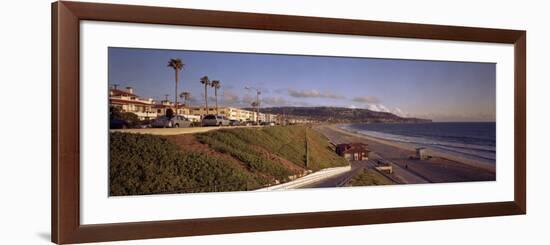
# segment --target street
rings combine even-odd
[[[142,134],[163,135],[172,135],[189,134],[206,132],[215,130],[224,129],[240,128],[263,127],[261,126],[227,126],[221,127],[213,126],[211,127],[198,127],[176,128],[156,128],[122,129],[111,129],[110,132],[114,132],[135,133]]]
[[[335,187],[339,187],[344,186],[361,170],[365,168],[371,168],[372,164],[367,160],[363,161],[350,161],[351,168],[350,170],[335,176],[329,178],[323,179],[318,181],[302,187],[303,188],[314,188]]]

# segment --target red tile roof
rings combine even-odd
[[[154,103],[153,108],[169,108],[172,106],[159,104],[155,104]]]
[[[110,91],[113,97],[114,96],[137,96],[135,95],[136,94],[130,93],[127,91],[116,89],[111,89]]]
[[[350,143],[348,144],[339,144],[336,146],[337,152],[338,154],[358,152],[363,152],[368,151],[367,146],[366,144],[360,143]]]
[[[175,106],[173,105],[168,105],[158,104],[154,104],[153,107],[156,108],[171,108]],[[178,109],[189,108],[187,107],[183,104],[178,103]]]
[[[142,101],[130,100],[126,100],[110,98],[110,103],[115,104],[130,104],[147,105],[152,105],[150,104]]]

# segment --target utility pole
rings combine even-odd
[[[260,111],[259,113],[260,108],[259,95],[261,94],[261,90],[258,88],[250,87],[246,86],[245,89],[248,90],[252,90],[256,91],[256,101],[255,103],[257,116],[256,118],[256,122],[259,126],[259,121]]]
[[[307,132],[308,127],[306,125],[305,130],[305,141],[306,145],[305,143],[306,149],[306,164],[305,162],[306,169],[308,167],[309,163],[309,149],[308,136]]]

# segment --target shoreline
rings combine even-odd
[[[430,156],[442,158],[453,161],[479,168],[494,172],[496,171],[496,164],[481,160],[471,159],[472,158],[462,157],[454,154],[446,153],[442,152],[428,148],[424,149]],[[417,146],[408,143],[396,142],[375,137],[359,133],[355,130],[351,129],[343,129],[336,125],[328,125],[334,130],[339,131],[346,134],[367,139],[371,141],[375,141],[379,143],[411,151],[416,151]],[[346,124],[339,124],[342,125],[348,125]]]
[[[433,183],[458,182],[481,181],[491,181],[496,180],[495,165],[493,164],[474,161],[470,161],[445,154],[427,152],[433,157],[427,160],[409,159],[409,156],[414,155],[415,149],[414,145],[409,145],[376,138],[346,130],[337,127],[340,125],[319,125],[313,127],[318,131],[324,135],[334,144],[356,142],[366,143],[371,151],[385,159],[393,162],[396,167],[400,168],[403,175],[414,175],[428,180]],[[422,183],[409,178],[409,181],[404,181],[404,183]]]

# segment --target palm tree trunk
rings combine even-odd
[[[175,114],[177,117],[178,113],[178,106],[177,102],[178,92],[178,84],[179,76],[178,69],[175,69]]]
[[[218,110],[218,106],[217,93],[217,88],[215,88],[215,96],[216,110],[216,114],[219,114]]]
[[[205,114],[206,116],[209,112],[208,107],[208,101],[207,88],[208,84],[205,83],[205,108],[206,112]]]

